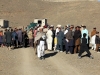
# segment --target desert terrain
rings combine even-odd
[[[56,26],[57,24],[61,24],[63,26],[68,25],[66,24],[80,25],[82,24],[87,26],[87,30],[88,29],[90,33],[93,27],[97,27],[97,30],[100,31],[100,8],[100,2],[96,1],[85,0],[79,1],[80,0],[75,1],[69,0],[58,0],[60,1],[54,0],[0,0],[0,18],[3,19],[9,20],[9,22],[10,26],[15,27],[22,26],[26,26],[33,22],[35,18],[44,18],[48,19],[48,24]],[[90,50],[92,54],[94,57],[94,59],[91,59],[87,57],[82,57],[84,58],[80,59],[77,58],[78,54],[65,54],[65,52],[63,52],[57,53],[53,51],[50,52],[46,51],[46,59],[44,60],[39,60],[35,54],[34,49],[32,48],[23,48],[12,50],[7,50],[7,48],[5,46],[4,48],[0,48],[0,75],[100,75],[100,54],[92,50]],[[85,56],[86,52],[82,55]]]

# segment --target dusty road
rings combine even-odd
[[[44,60],[39,60],[36,55],[35,57],[34,50],[31,48],[24,48],[13,50],[10,51],[5,48],[0,48],[0,75],[100,75],[100,57],[99,59],[100,55],[98,52],[98,54],[93,51],[91,51],[95,59],[90,59],[87,57],[83,57],[85,58],[79,59],[77,58],[77,54],[72,54],[74,55],[69,54],[67,55],[63,52],[64,53],[60,53],[50,52],[46,51],[46,59]]]

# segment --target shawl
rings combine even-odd
[[[96,30],[93,30],[91,33],[91,37],[95,35],[96,34]]]
[[[34,40],[34,43],[41,38],[44,34],[43,32],[37,32],[37,34]]]

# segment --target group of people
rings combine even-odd
[[[74,25],[67,25],[66,24],[65,29],[60,25],[57,25],[55,30],[53,25],[47,26],[39,26],[41,25],[37,26],[33,29],[30,28],[29,30],[22,30],[21,28],[17,29],[18,28],[11,29],[7,28],[4,33],[1,30],[0,33],[0,43],[1,47],[7,46],[8,50],[22,47],[28,47],[28,46],[32,48],[34,47],[35,52],[37,55],[39,59],[45,59],[45,50],[51,51],[64,52],[64,50],[66,54],[74,54],[79,53],[78,56],[78,58],[81,58],[82,53],[85,51],[86,51],[89,57],[93,59],[93,57],[90,51],[89,50],[89,43],[91,43],[92,47],[95,51],[99,53],[100,40],[99,36],[99,32],[96,31],[96,28],[93,28],[93,31],[91,33],[91,39],[89,42],[89,35],[88,31],[84,25],[74,27]]]
[[[64,30],[61,25],[57,25],[56,29],[54,31],[54,27],[52,24],[47,31],[44,32],[42,31],[46,29],[43,27],[39,27],[38,29],[38,26],[36,30],[38,30],[35,39],[34,37],[35,41],[34,40],[35,46],[37,42],[38,43],[36,47],[36,49],[38,56],[40,59],[44,58],[45,49],[49,51],[53,51],[52,50],[59,52],[64,52],[65,50],[66,54],[74,54],[79,53],[78,56],[78,58],[81,58],[82,53],[85,51],[86,51],[88,56],[92,59],[93,59],[93,57],[90,51],[89,50],[89,42],[90,44],[89,38],[89,34],[87,28],[86,30],[86,26],[83,25],[74,27],[74,25],[66,25]],[[96,31],[96,28],[93,28],[93,32],[92,30],[91,34],[92,35],[91,38],[92,49],[93,49],[99,53],[99,48],[100,44],[99,43],[100,39],[99,36],[99,32]],[[44,36],[43,38],[41,37]],[[95,38],[92,37],[94,37],[95,35]],[[40,38],[37,38],[38,37]]]
[[[5,29],[4,33],[3,31],[0,31],[0,46],[2,47],[7,46],[8,50],[15,49],[15,48],[28,47],[28,46],[33,47],[33,38],[32,34],[33,36],[32,32],[32,28],[27,34],[27,32],[22,30],[22,28],[17,29],[17,28],[12,29],[9,28]]]

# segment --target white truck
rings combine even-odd
[[[0,27],[5,28],[9,27],[9,21],[2,19],[0,19]]]
[[[36,23],[42,26],[48,25],[47,24],[47,19],[34,19],[34,23]]]

